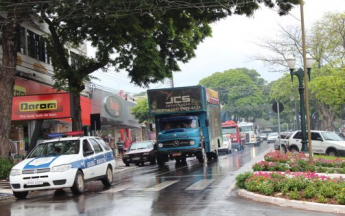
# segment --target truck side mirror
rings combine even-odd
[[[209,124],[209,119],[206,119],[205,122],[205,124],[208,128]]]

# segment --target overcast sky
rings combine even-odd
[[[249,18],[242,16],[232,16],[211,25],[212,27],[212,37],[206,39],[201,43],[196,51],[196,57],[185,64],[180,63],[181,72],[174,73],[174,85],[177,87],[184,86],[197,85],[200,80],[217,72],[221,72],[230,69],[245,67],[249,69],[253,69],[260,73],[262,77],[269,82],[277,79],[281,77],[283,73],[278,73],[268,72],[268,68],[262,62],[250,60],[250,56],[255,53],[266,52],[253,43],[263,38],[274,38],[278,35],[279,25],[286,26],[292,26],[290,25],[301,26],[299,5],[291,11],[289,15],[280,17],[274,10],[263,7],[255,12],[254,16]],[[314,22],[322,18],[323,15],[328,12],[341,12],[345,13],[345,0],[305,0],[304,10],[305,28],[308,30]],[[97,72],[93,74],[101,80],[92,81],[97,84],[115,89],[121,89],[131,93],[138,93],[146,90],[146,89],[135,87],[127,78],[126,72],[116,73],[113,72],[109,73]],[[169,87],[166,83],[151,84],[151,88],[158,88]],[[92,48],[88,51],[92,53]]]

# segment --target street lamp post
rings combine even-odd
[[[286,60],[290,70],[291,80],[293,83],[293,77],[294,75],[298,77],[299,83],[299,88],[298,88],[300,96],[300,108],[301,122],[302,142],[301,140],[302,146],[302,151],[307,153],[308,151],[308,145],[306,129],[305,110],[305,106],[304,99],[305,101],[304,92],[304,88],[303,84],[304,80],[304,71],[300,68],[296,71],[294,71],[296,60],[294,57],[290,57]],[[307,59],[307,67],[308,77],[310,81],[310,79],[311,67],[313,63],[313,59],[308,54]]]

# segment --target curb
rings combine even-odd
[[[266,196],[247,191],[243,189],[239,189],[237,193],[239,196],[247,198],[256,201],[273,204],[280,206],[286,207],[290,207],[298,209],[308,210],[322,212],[331,213],[344,214],[345,212],[345,205],[324,204],[318,203],[309,202],[293,200],[290,200],[282,198]]]

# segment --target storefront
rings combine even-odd
[[[100,113],[101,118],[102,130],[105,131],[109,131],[112,138],[116,140],[119,138],[124,141],[126,138],[132,141],[139,140],[142,138],[141,131],[141,126],[135,118],[131,113],[131,108],[135,106],[135,103],[124,99],[124,98],[119,95],[113,93],[98,89],[94,89],[92,95],[92,100],[91,98],[92,106],[92,113]]]
[[[51,87],[32,81],[20,78],[16,78],[15,82],[14,93],[12,108],[12,120],[10,138],[15,144],[17,148],[17,154],[24,155],[27,150],[35,128],[37,124],[37,121],[44,120],[38,135],[38,139],[41,140],[47,138],[47,134],[70,131],[72,127],[71,122],[71,111],[73,108],[70,98],[69,93],[63,92],[59,92]],[[82,124],[87,126],[90,125],[91,102],[89,98],[81,97],[82,117]]]

